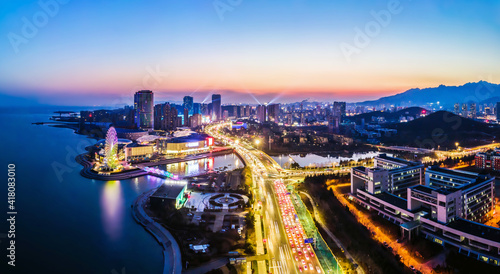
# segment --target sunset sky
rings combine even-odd
[[[117,103],[131,103],[135,90],[148,89],[155,91],[157,100],[182,100],[183,95],[193,95],[196,101],[202,101],[214,92],[222,94],[224,103],[312,100],[335,100],[360,101],[401,92],[414,87],[424,88],[441,85],[456,85],[483,80],[500,83],[500,1],[393,1],[234,0],[90,1],[69,1],[41,0],[40,3],[51,3],[47,8],[35,1],[3,1],[0,13],[0,95],[26,98],[44,104],[73,105],[104,105]],[[346,55],[346,48],[355,50]]]

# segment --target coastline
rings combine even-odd
[[[163,273],[182,273],[182,257],[179,245],[171,233],[167,229],[156,222],[147,214],[144,208],[148,199],[156,189],[156,187],[139,195],[131,206],[132,208],[131,213],[135,221],[143,227],[148,233],[152,235],[161,246],[163,250]],[[86,178],[104,181],[129,179],[150,174],[142,169],[138,169],[111,175],[101,175],[92,170],[93,164],[87,158],[87,153],[83,153],[75,157],[76,162],[84,167],[80,172],[81,176]],[[138,164],[144,167],[183,162],[200,159],[212,156],[220,156],[234,153],[239,159],[243,160],[240,155],[236,153],[231,147],[205,153],[186,156],[182,158],[177,158],[167,159],[155,162],[149,162]]]
[[[114,174],[106,175],[99,174],[92,170],[92,163],[86,159],[86,153],[84,153],[79,155],[75,157],[76,162],[83,166],[83,168],[80,172],[80,175],[86,178],[104,181],[117,180],[121,180],[130,179],[142,176],[148,175],[149,173],[141,169],[132,170],[124,172]],[[234,149],[225,149],[206,153],[186,156],[182,158],[175,158],[167,159],[155,162],[148,162],[137,164],[143,167],[155,166],[196,160],[212,156],[220,156],[235,153]]]
[[[151,218],[144,210],[145,203],[149,197],[157,189],[155,188],[141,194],[137,198],[132,206],[131,214],[138,224],[144,227],[145,230],[152,235],[163,248],[163,256],[164,260],[163,265],[163,274],[172,273],[182,273],[182,263],[181,252],[178,244],[170,232],[165,228]]]

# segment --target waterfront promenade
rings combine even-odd
[[[118,173],[110,174],[100,174],[92,169],[93,163],[87,159],[86,154],[82,154],[78,155],[75,159],[77,163],[81,164],[83,168],[80,172],[81,176],[90,179],[105,181],[130,179],[142,176],[148,175],[149,173],[139,168],[163,165],[188,161],[202,159],[208,157],[222,156],[223,155],[234,153],[234,149],[230,148],[216,150],[206,153],[190,155],[180,158],[175,158],[165,159],[153,162],[146,162],[137,164],[137,169],[130,170]]]
[[[177,273],[182,273],[182,267],[181,252],[178,244],[172,235],[167,229],[156,222],[145,212],[144,207],[148,199],[156,189],[152,189],[142,194],[137,198],[132,206],[132,214],[135,220],[145,228],[148,232],[154,236],[163,249],[164,264],[163,271],[164,274]]]

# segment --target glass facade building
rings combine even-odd
[[[135,93],[134,97],[135,123],[138,128],[143,129],[153,129],[154,119],[153,113],[154,109],[154,99],[153,92],[149,90],[142,90]]]

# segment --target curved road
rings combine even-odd
[[[157,189],[152,189],[140,195],[133,204],[132,214],[136,221],[142,225],[147,231],[153,235],[163,248],[164,264],[163,274],[176,273],[182,273],[182,267],[181,252],[178,244],[170,232],[165,228],[156,222],[145,212],[144,207],[149,197]]]
[[[261,201],[261,209],[256,211],[256,217],[262,216],[263,227],[268,238],[266,240],[267,254],[269,257],[269,272],[277,273],[281,274],[298,273],[298,265],[303,266],[295,260],[297,253],[294,254],[286,236],[287,235],[280,211],[280,207],[275,193],[274,182],[279,175],[279,165],[271,158],[266,154],[252,147],[244,142],[240,143],[218,133],[220,128],[226,126],[225,124],[215,124],[204,128],[211,135],[234,147],[237,153],[243,158],[245,163],[252,169],[252,175],[256,192],[255,201]],[[263,254],[264,247],[259,232],[256,236],[257,252],[258,255]],[[268,273],[266,266],[264,261],[258,261],[258,273]],[[310,260],[315,265],[319,265],[316,256]],[[257,226],[260,226],[260,220],[257,220]]]

